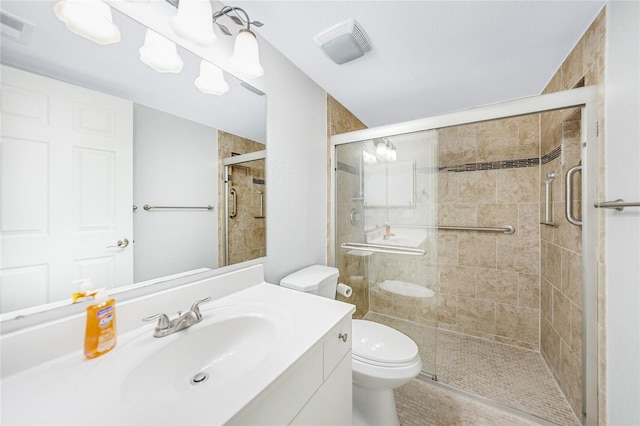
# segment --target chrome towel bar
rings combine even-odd
[[[417,249],[406,247],[401,246],[383,245],[372,244],[356,243],[342,243],[340,248],[348,249],[352,249],[383,253],[394,254],[399,254],[415,256],[421,256],[425,254],[425,250]]]
[[[153,206],[146,204],[143,206],[144,210],[148,211],[154,209],[200,209],[213,210],[214,206],[210,205],[206,206]]]
[[[501,232],[507,235],[511,235],[515,233],[515,227],[511,225],[506,225],[502,227],[489,227],[467,226],[454,226],[432,225],[395,225],[391,224],[393,225],[388,225],[392,228],[396,227],[403,228],[414,228],[429,229],[452,230],[472,231],[491,232]]]
[[[574,216],[573,211],[573,188],[572,183],[573,175],[578,172],[581,172],[582,168],[582,165],[576,165],[567,171],[565,185],[566,183],[565,200],[565,213],[567,221],[572,224],[578,226],[582,226],[582,221]]]
[[[619,211],[623,211],[625,207],[640,207],[640,202],[626,202],[622,199],[618,199],[614,201],[607,201],[599,203],[595,203],[593,207],[599,208],[603,208],[614,209]]]

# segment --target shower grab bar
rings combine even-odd
[[[237,214],[237,193],[235,189],[231,188],[229,192],[232,197],[233,197],[232,206],[232,212],[228,214],[230,218],[235,218]]]
[[[391,254],[398,254],[416,256],[420,256],[425,255],[426,251],[424,250],[400,246],[384,245],[371,244],[357,243],[342,243],[340,247],[346,249],[352,249]]]
[[[205,209],[210,211],[214,209],[214,206],[210,205],[206,206],[154,206],[146,204],[143,206],[144,210],[148,211],[154,209]],[[133,206],[136,208],[138,207]]]
[[[455,226],[433,225],[395,225],[391,224],[393,225],[388,225],[392,228],[396,227],[405,228],[435,229],[444,230],[453,230],[491,232],[501,232],[507,235],[511,235],[515,233],[515,227],[511,225],[506,225],[502,227],[489,227],[467,226]]]
[[[567,220],[572,224],[578,226],[582,226],[582,221],[576,218],[573,214],[573,192],[572,183],[573,175],[578,172],[581,172],[582,168],[580,164],[568,170],[566,175],[565,208],[565,212]]]
[[[640,202],[626,202],[622,199],[618,199],[614,201],[607,201],[593,204],[595,208],[603,208],[614,209],[619,211],[623,211],[625,207],[640,207]]]
[[[556,177],[555,172],[551,172],[547,174],[547,180],[545,180],[545,220],[539,224],[555,227],[558,225],[552,219],[553,208],[552,197],[552,191],[551,184]]]

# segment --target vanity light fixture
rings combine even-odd
[[[228,63],[230,69],[241,77],[248,79],[253,79],[264,75],[264,70],[259,61],[259,50],[256,35],[251,30],[251,26],[260,27],[264,24],[258,21],[252,21],[244,9],[237,7],[224,6],[223,8],[215,12],[211,15],[207,15],[202,12],[204,16],[212,16],[212,21],[225,36],[232,36],[231,31],[223,24],[217,20],[225,16],[232,20],[235,24],[246,27],[241,30],[237,36],[234,45],[234,52]],[[195,40],[186,35],[180,33],[173,24],[181,13],[181,8],[189,3],[210,3],[205,0],[164,0],[178,9],[178,14],[172,21],[172,26],[177,34],[193,41]],[[185,21],[190,26],[194,26],[194,22],[197,22],[195,17],[190,21]],[[207,25],[201,21],[203,26]]]
[[[55,4],[54,11],[56,16],[65,23],[66,27],[72,32],[88,39],[98,44],[104,45],[116,43],[120,41],[121,37],[119,29],[113,22],[110,6],[99,0],[63,0]]]
[[[181,71],[183,66],[183,61],[177,52],[176,44],[155,32],[149,29],[146,30],[144,45],[139,50],[140,60],[147,65],[159,72],[166,73],[177,73]]]
[[[229,84],[225,81],[223,71],[219,68],[207,61],[201,59],[199,77],[197,77],[194,83],[197,88],[202,92],[206,94],[222,95],[229,90]]]
[[[177,6],[178,10],[176,16],[170,19],[170,26],[177,35],[183,38],[202,46],[211,47],[217,43],[217,38],[213,31],[210,19],[213,13],[212,7],[210,1],[194,0],[181,0]]]

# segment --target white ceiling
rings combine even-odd
[[[244,8],[252,18],[265,24],[255,31],[287,57],[310,77],[370,127],[425,117],[505,100],[539,94],[604,5],[604,1],[259,1],[237,0],[224,3]],[[365,30],[373,49],[363,57],[342,65],[334,64],[313,41],[314,35],[348,18],[355,18]]]

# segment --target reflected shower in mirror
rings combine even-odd
[[[221,96],[203,93],[193,82],[200,76],[201,59],[179,46],[175,50],[184,63],[179,73],[160,73],[141,61],[139,53],[148,29],[113,9],[113,21],[122,34],[121,42],[102,46],[71,33],[55,15],[52,2],[7,0],[1,4],[4,23],[14,24],[15,31],[3,31],[1,56],[2,68],[2,169],[0,313],[68,304],[72,293],[78,290],[76,280],[91,279],[95,288],[109,288],[217,268],[226,245],[219,224],[225,209],[219,191],[224,187],[222,157],[264,150],[266,98],[247,89],[245,83],[225,74],[230,90]],[[252,191],[265,191],[263,171],[255,171]],[[264,248],[252,252],[257,257],[265,255]],[[258,234],[265,235],[263,218]],[[251,259],[248,251],[241,260]]]

